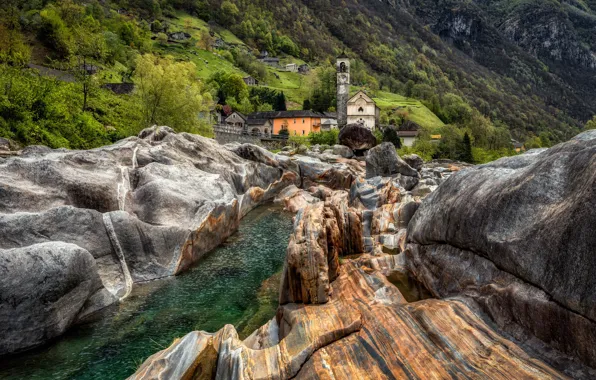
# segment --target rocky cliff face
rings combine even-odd
[[[567,144],[466,170],[449,164],[424,165],[415,175],[416,183],[403,179],[401,174],[386,178],[356,179],[347,197],[344,191],[326,192],[314,188],[309,191],[313,198],[298,213],[288,250],[279,306],[276,317],[242,342],[231,325],[214,334],[193,332],[147,360],[131,379],[199,377],[245,379],[328,378],[534,378],[538,379],[593,378],[596,372],[590,369],[594,327],[591,322],[593,283],[593,222],[595,134],[584,134]],[[343,230],[343,239],[337,232],[350,214],[362,224]],[[587,222],[578,227],[578,218]]]

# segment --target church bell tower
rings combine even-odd
[[[336,66],[337,74],[337,106],[336,106],[338,126],[341,130],[347,123],[347,103],[349,99],[350,81],[350,62],[348,57],[343,54],[337,58]]]

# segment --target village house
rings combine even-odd
[[[267,65],[275,67],[279,67],[280,63],[280,59],[276,57],[270,57],[268,52],[266,51],[262,51],[257,59],[261,62]]]
[[[246,131],[246,127],[247,117],[241,113],[236,111],[229,115],[225,120],[226,132],[240,134],[244,133]]]
[[[286,70],[286,71],[291,72],[298,72],[298,65],[295,63],[290,63],[285,66]]]
[[[246,84],[246,85],[251,86],[257,86],[259,85],[259,81],[253,77],[251,76],[246,76],[248,77],[244,77],[243,80]]]
[[[338,129],[337,114],[336,112],[324,112],[322,117],[321,120],[321,130],[324,131],[328,131],[332,129]]]
[[[347,101],[347,124],[361,124],[371,130],[372,130],[379,125],[380,115],[380,110],[372,98],[369,97],[364,91],[360,90],[352,97]]]
[[[249,117],[246,123],[246,129],[249,134],[255,136],[267,137],[271,137],[272,131],[272,124],[271,120],[267,119],[254,119]]]
[[[401,125],[398,130],[398,135],[402,140],[404,146],[411,147],[413,146],[417,138],[420,133],[420,126],[413,122],[408,120]]]
[[[257,112],[249,115],[249,119],[266,119],[271,121],[273,125],[273,134],[279,134],[283,129],[290,135],[296,135],[305,136],[312,132],[317,133],[321,131],[321,120],[326,117],[324,115],[313,111],[296,110],[292,111],[279,111]]]
[[[518,153],[525,151],[525,147],[524,144],[514,139],[511,139],[511,142],[513,146],[515,151]]]

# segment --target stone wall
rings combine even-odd
[[[241,143],[248,143],[258,145],[270,150],[280,149],[287,144],[287,140],[272,139],[255,136],[240,134],[231,133],[216,131],[215,134],[215,140],[220,144],[224,144],[236,142]]]

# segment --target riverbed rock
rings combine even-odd
[[[438,297],[465,295],[472,297],[503,328],[520,339],[525,334],[533,335],[558,350],[577,357],[589,366],[596,366],[596,229],[596,131],[589,131],[547,150],[498,160],[492,163],[462,170],[453,175],[424,200],[408,227],[408,257],[412,272]]]
[[[234,153],[210,139],[186,133],[177,134],[169,127],[156,127],[143,130],[138,137],[131,137],[108,146],[86,151],[55,150],[45,147],[27,147],[20,156],[0,161],[0,249],[17,249],[40,243],[62,242],[75,244],[92,255],[102,282],[113,296],[90,298],[88,311],[97,311],[102,301],[122,299],[130,293],[134,284],[177,274],[183,271],[237,230],[240,219],[256,206],[272,200],[284,187],[301,182],[298,175],[299,167],[288,158],[284,161],[257,147],[241,144]]]
[[[370,178],[379,176],[384,177],[389,177],[393,175],[400,174],[417,178],[418,174],[417,170],[411,167],[397,155],[395,148],[392,143],[385,142],[371,149],[366,156],[366,178]]]
[[[377,144],[376,138],[369,129],[359,124],[348,124],[340,130],[338,138],[340,144],[346,146],[356,153],[362,155],[363,152],[372,148]]]
[[[252,348],[252,339],[241,342],[232,326],[228,326],[216,333],[209,347],[201,350],[203,345],[190,344],[201,333],[193,332],[163,351],[149,358],[130,379],[145,379],[164,378],[162,374],[180,373],[189,378],[217,370],[217,378],[258,379],[318,378],[356,379],[399,378],[471,378],[478,377],[496,379],[522,378],[527,379],[566,379],[566,375],[546,363],[532,351],[509,340],[464,299],[444,300],[430,299],[409,303],[391,283],[379,272],[352,262],[341,265],[337,279],[331,284],[333,297],[331,302],[315,305],[289,304],[280,306],[276,318],[280,343],[261,349]],[[205,357],[212,355],[214,349],[218,358],[203,366]],[[573,362],[570,366],[577,376],[587,378],[586,373],[573,367]],[[191,363],[202,363],[199,371],[195,371]],[[183,360],[170,360],[181,356],[180,351],[185,353]]]
[[[334,145],[332,150],[334,155],[338,155],[345,158],[350,158],[354,157],[353,150],[346,146],[342,145]]]
[[[409,154],[411,155],[406,155],[402,157],[405,162],[414,169],[418,171],[420,171],[424,165],[424,161],[421,157],[416,154]]]
[[[95,295],[99,302],[105,294],[94,258],[90,253],[76,245],[59,242],[51,242],[31,245],[26,247],[11,249],[0,249],[0,337],[0,355],[12,353],[43,344],[47,341],[64,333],[80,314],[85,312],[85,307],[98,307],[87,301]],[[115,301],[107,299],[108,303]]]

